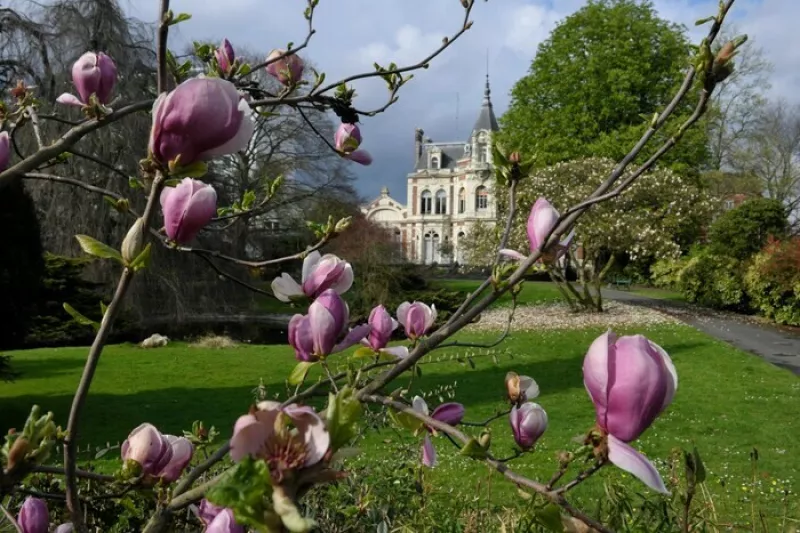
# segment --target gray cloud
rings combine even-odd
[[[405,176],[412,166],[414,128],[421,127],[435,140],[467,140],[481,102],[488,50],[494,107],[498,116],[507,109],[512,84],[526,73],[538,44],[545,39],[557,22],[586,3],[580,0],[492,0],[475,4],[473,28],[400,91],[400,100],[383,115],[364,120],[361,128],[365,139],[363,147],[371,152],[376,160],[371,167],[354,169],[358,177],[358,190],[367,198],[377,195],[382,186],[387,184],[398,201],[405,198]],[[373,62],[406,64],[420,61],[460,25],[462,12],[457,0],[320,0],[316,21],[317,31],[306,54],[326,73],[328,80],[371,69]],[[254,0],[227,0],[220,2],[198,2],[194,0],[172,0],[172,10],[191,12],[193,19],[175,28],[173,35],[177,43],[200,39],[229,37],[235,45],[266,52],[275,47],[283,47],[288,41],[301,42],[307,28],[298,2]],[[737,0],[732,13],[737,28],[748,34],[777,67],[771,81],[773,94],[800,103],[800,35],[792,26],[800,16],[800,3],[796,0]],[[655,0],[655,5],[662,17],[685,24],[696,41],[706,30],[694,27],[694,20],[716,13],[717,0]],[[381,106],[387,93],[380,79],[356,83],[359,109]],[[129,0],[129,12],[144,20],[155,20],[158,1]]]

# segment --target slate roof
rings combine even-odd
[[[473,128],[473,131],[483,130],[498,131],[499,127],[493,108],[490,97],[491,92],[489,82],[489,78],[487,74],[482,106],[477,120]]]
[[[416,164],[415,170],[427,169],[428,159],[428,154],[432,151],[434,147],[440,149],[442,156],[442,160],[440,164],[440,169],[454,169],[458,160],[466,157],[464,150],[465,143],[461,142],[444,142],[440,143],[427,143],[422,146],[422,154]]]

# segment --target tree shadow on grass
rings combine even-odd
[[[11,370],[19,374],[14,381],[21,381],[27,379],[40,379],[59,375],[75,373],[75,370],[83,367],[85,361],[81,359],[77,359],[73,357],[50,357],[38,359],[14,357],[14,354],[7,354],[11,356],[10,361],[10,366]]]

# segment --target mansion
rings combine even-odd
[[[448,264],[454,262],[463,263],[464,251],[462,243],[476,221],[486,221],[494,225],[497,218],[497,208],[492,191],[492,136],[499,128],[491,103],[489,81],[487,76],[483,102],[469,139],[465,142],[437,142],[425,137],[422,129],[415,130],[414,170],[407,175],[407,206],[392,198],[387,187],[383,188],[380,196],[361,208],[367,219],[390,228],[401,246],[404,254],[409,261],[422,264]]]

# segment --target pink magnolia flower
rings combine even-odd
[[[505,379],[508,397],[512,404],[520,404],[538,397],[540,391],[538,385],[534,379],[528,376],[520,376],[513,372],[508,372]]]
[[[231,509],[225,508],[215,516],[213,520],[208,524],[205,533],[245,533],[244,526],[238,524],[235,519],[233,511]]]
[[[640,335],[618,337],[610,331],[595,339],[587,352],[583,366],[584,384],[595,408],[597,426],[608,438],[609,461],[637,477],[654,490],[666,493],[666,488],[657,470],[644,456],[627,444],[637,439],[671,403],[678,386],[676,370],[668,354],[659,346]]]
[[[295,84],[301,80],[304,72],[304,62],[300,57],[293,53],[288,54],[280,59],[273,60],[288,51],[281,49],[275,49],[267,56],[267,61],[272,61],[266,68],[268,73],[278,79],[280,83],[287,86]]]
[[[367,151],[358,149],[362,141],[360,130],[356,124],[342,123],[338,128],[334,136],[335,147],[343,157],[363,165],[370,165],[372,162],[372,157]]]
[[[69,522],[60,525],[55,529],[54,533],[74,533],[74,528],[73,523]]]
[[[124,462],[131,461],[138,463],[141,467],[143,475],[158,478],[168,483],[177,480],[191,460],[193,453],[193,447],[187,438],[161,434],[152,424],[144,423],[133,430],[121,446],[121,455]]]
[[[369,347],[375,352],[381,352],[388,353],[397,357],[403,358],[408,356],[408,348],[404,346],[392,347],[386,347],[393,333],[397,328],[399,324],[388,312],[383,305],[379,305],[372,309],[368,319],[368,323],[370,327],[370,332],[367,338],[360,341],[365,345]]]
[[[236,59],[235,52],[229,40],[226,37],[219,48],[214,53],[216,60],[221,71],[225,74],[230,73]]]
[[[169,93],[162,93],[153,105],[153,121],[149,143],[149,149],[154,159],[164,165],[179,159],[180,166],[187,166],[198,161],[246,150],[254,130],[254,124],[248,104],[241,97],[234,84],[224,79],[204,77],[190,79],[182,83]]]
[[[245,533],[244,527],[238,524],[235,520],[232,510],[214,505],[204,498],[201,502],[197,511],[197,515],[206,527],[205,533]]]
[[[399,322],[404,328],[406,334],[410,339],[414,340],[422,336],[429,331],[435,322],[437,315],[435,305],[428,306],[424,303],[415,301],[414,303],[404,302],[398,306],[396,315]]]
[[[330,436],[321,417],[311,407],[292,404],[282,408],[280,402],[262,401],[249,414],[241,416],[235,424],[230,450],[231,458],[238,462],[249,456],[264,460],[268,465],[273,482],[279,484],[294,471],[313,466],[320,462],[326,454],[330,446]]]
[[[314,298],[329,288],[340,294],[345,294],[351,287],[354,279],[352,267],[349,263],[332,254],[320,255],[319,251],[313,251],[304,258],[302,273],[302,285],[298,284],[288,273],[284,273],[279,277],[274,279],[271,285],[274,294],[280,301],[289,302],[295,299]]]
[[[10,138],[8,132],[0,132],[0,172],[4,171],[8,167],[10,160],[11,153]]]
[[[543,434],[547,428],[548,422],[547,414],[541,406],[532,402],[527,402],[519,406],[513,406],[510,413],[509,418],[515,442],[524,450],[529,450]]]
[[[349,308],[334,289],[326,289],[309,307],[308,315],[295,314],[290,321],[288,334],[290,345],[295,349],[296,359],[303,361],[317,361],[331,354],[339,352],[357,343],[369,334],[370,328],[368,324],[358,326],[347,332],[349,317]]]
[[[211,220],[217,213],[217,195],[213,187],[201,181],[190,178],[185,178],[175,187],[166,187],[161,191],[160,201],[163,213],[166,232],[170,239],[184,245],[192,240]]]
[[[531,253],[536,251],[545,244],[546,238],[555,226],[560,214],[545,198],[541,197],[533,204],[527,223],[527,232]],[[543,260],[550,262],[556,260],[566,252],[574,236],[574,229],[546,254],[543,254]],[[514,250],[502,249],[498,253],[508,257],[519,260],[525,260],[527,255]]]
[[[108,103],[117,79],[117,69],[113,60],[107,55],[103,53],[86,52],[74,64],[72,70],[73,83],[78,93],[78,97],[69,93],[64,93],[57,98],[57,102],[67,105],[82,106],[88,105],[91,95],[94,94],[99,102],[104,105]]]
[[[456,426],[462,421],[465,411],[464,407],[461,403],[450,402],[439,405],[430,415],[430,417],[436,420],[452,426]],[[422,448],[422,461],[424,465],[431,468],[435,467],[438,462],[436,452],[430,437],[430,433],[435,433],[435,428],[425,425],[428,432],[424,438]],[[412,406],[414,410],[426,416],[429,415],[429,409],[424,399],[419,396],[415,396],[412,401]]]
[[[33,497],[29,497],[24,501],[17,518],[17,522],[23,533],[48,533],[49,529],[49,513],[47,504],[44,500]]]

